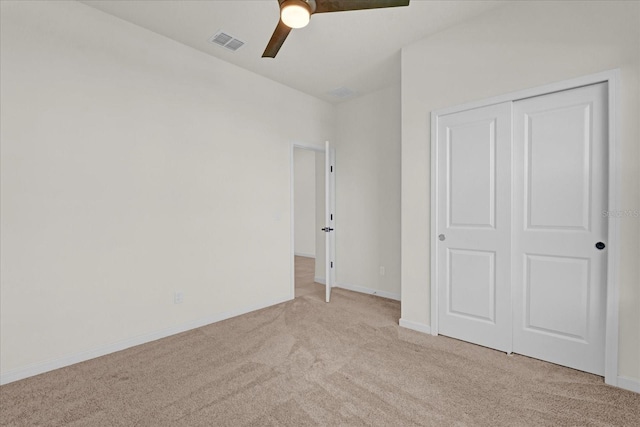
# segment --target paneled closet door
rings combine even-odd
[[[604,214],[607,204],[607,85],[603,83],[514,102],[514,143],[513,290],[513,351],[522,354],[600,375],[604,374],[607,220]]]
[[[510,235],[511,163],[511,103],[504,103],[438,117],[437,151],[438,167],[438,234],[437,238],[438,262],[438,313],[439,333],[445,335],[508,352],[511,347]]]

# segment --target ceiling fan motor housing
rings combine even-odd
[[[313,14],[315,12],[316,8],[316,1],[314,0],[278,0],[280,5],[280,9],[282,10],[286,5],[298,5],[303,7],[308,8],[309,14]]]

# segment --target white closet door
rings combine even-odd
[[[509,352],[511,346],[510,273],[510,261],[511,103],[504,103],[438,117],[437,139],[438,161],[438,236],[431,236],[438,239],[438,313],[439,333],[456,338]]]
[[[522,100],[514,103],[514,146],[513,286],[514,300],[513,351],[522,354],[600,375],[604,373],[604,340],[606,285],[606,251],[607,221],[603,214],[607,204],[607,84],[599,84]]]

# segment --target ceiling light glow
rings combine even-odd
[[[307,25],[310,19],[310,6],[305,1],[299,0],[288,0],[282,3],[281,14],[281,19],[284,24],[291,28],[301,28]]]

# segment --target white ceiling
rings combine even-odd
[[[125,1],[105,0],[80,0],[85,4],[170,38],[201,51],[319,98],[334,103],[343,100],[327,93],[335,88],[346,87],[360,94],[366,94],[389,85],[400,79],[399,51],[402,47],[498,6],[500,1],[450,1],[412,0],[408,7],[366,10],[313,15],[308,26],[291,32],[275,59],[260,57],[279,19],[278,0],[134,0]],[[207,41],[219,29],[247,43],[235,53]]]

